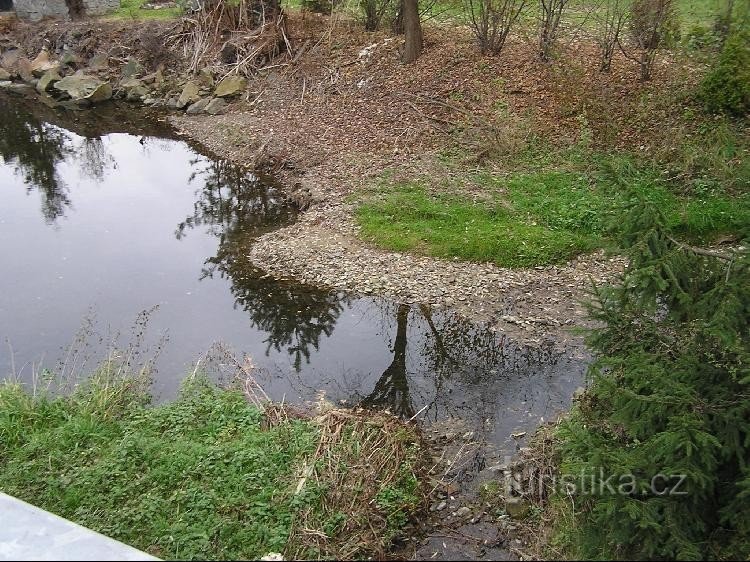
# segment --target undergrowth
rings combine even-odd
[[[272,551],[291,557],[343,557],[382,555],[422,502],[418,476],[419,439],[415,429],[386,414],[333,410],[320,416],[294,419],[277,410],[272,421],[240,391],[221,389],[201,378],[190,378],[176,401],[151,407],[144,384],[132,377],[112,378],[112,370],[104,368],[68,396],[33,395],[17,383],[0,384],[0,490],[152,554],[167,559],[256,559]]]

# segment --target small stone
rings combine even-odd
[[[69,51],[64,51],[60,58],[60,62],[61,66],[77,66],[81,63],[77,56],[73,53]]]
[[[441,501],[438,505],[437,504],[436,511],[441,511],[445,510],[447,506],[447,502],[446,501]]]
[[[90,58],[88,65],[90,69],[94,71],[103,70],[109,67],[109,57],[104,53],[100,53]]]
[[[32,64],[27,58],[23,57],[19,57],[15,65],[16,71],[18,75],[22,80],[26,82],[30,82],[34,77],[32,71]]]
[[[529,503],[521,497],[510,497],[505,499],[505,511],[510,517],[517,520],[520,519],[524,519],[528,514],[530,507]]]
[[[122,78],[125,79],[131,78],[142,72],[142,68],[136,59],[130,58],[127,63],[123,67],[121,73]]]
[[[0,81],[7,81],[11,80],[12,76],[11,75],[8,71],[1,67],[0,68]]]
[[[50,60],[48,51],[46,49],[42,49],[36,58],[31,63],[30,69],[33,76],[38,78],[42,76],[47,72],[51,70],[58,70],[60,67],[60,63],[55,61]]]
[[[207,68],[204,68],[199,71],[198,76],[198,80],[203,87],[210,88],[214,87],[214,77],[211,71]]]
[[[460,508],[455,512],[456,517],[457,516],[462,518],[467,516],[471,513],[471,509],[468,507],[464,506]]]

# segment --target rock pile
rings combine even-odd
[[[217,115],[224,112],[232,99],[244,94],[248,85],[247,79],[237,75],[215,77],[211,69],[203,69],[194,77],[186,77],[160,66],[153,72],[147,72],[139,62],[132,58],[125,61],[110,58],[104,53],[97,54],[83,62],[75,53],[65,50],[55,54],[43,48],[32,61],[25,56],[19,45],[3,42],[0,46],[0,89],[23,95],[41,97],[47,105],[73,105],[84,107],[103,102],[113,98],[144,105],[185,111],[191,115],[202,114]]]

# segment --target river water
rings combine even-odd
[[[481,325],[466,322],[451,314],[375,298],[360,298],[266,278],[246,257],[254,238],[293,221],[297,211],[286,202],[271,179],[257,177],[184,141],[155,120],[134,116],[132,108],[110,108],[66,113],[29,105],[19,98],[0,100],[0,372],[30,382],[34,373],[85,370],[115,346],[154,359],[154,394],[162,401],[176,395],[180,382],[196,365],[213,376],[228,376],[231,364],[217,349],[218,343],[236,357],[251,356],[258,380],[272,399],[293,402],[312,400],[322,392],[330,402],[382,407],[411,418],[415,414],[429,422],[459,419],[504,451],[518,445],[509,433],[528,430],[569,406],[571,394],[582,382],[586,361],[573,350],[556,350],[550,343],[526,347]]]

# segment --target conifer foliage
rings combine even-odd
[[[750,559],[750,258],[746,236],[744,248],[727,253],[688,246],[674,239],[660,210],[639,201],[631,204],[624,219],[621,240],[630,262],[618,286],[596,289],[592,313],[605,326],[593,332],[588,342],[598,357],[591,369],[591,386],[560,430],[564,442],[562,472],[570,482],[589,482],[588,489],[566,487],[578,514],[573,541],[584,558],[674,559],[729,558]]]

